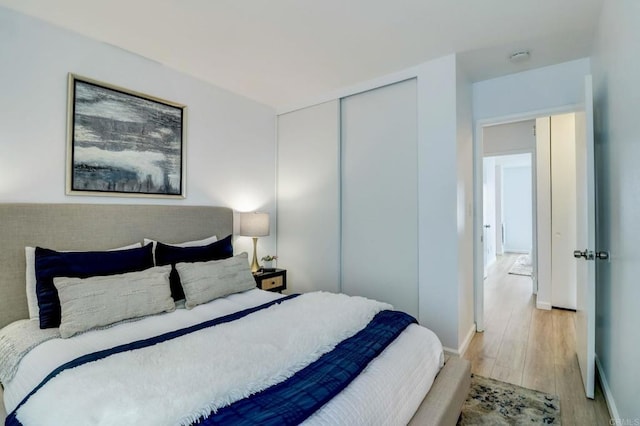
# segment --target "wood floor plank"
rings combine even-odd
[[[504,382],[509,383],[520,386],[522,386],[522,368],[512,368],[509,366],[495,364],[491,372],[490,377]]]
[[[476,333],[464,357],[472,362],[472,373],[557,395],[560,399],[562,425],[610,425],[610,416],[599,383],[596,384],[596,395],[594,400],[589,400],[585,396],[575,350],[575,312],[561,310],[542,311],[535,308],[535,297],[532,293],[530,277],[507,274],[508,270],[519,255],[503,255],[490,268],[484,283],[485,303],[485,333]]]
[[[596,424],[601,425],[611,425],[611,418],[601,386],[599,381],[596,380],[595,393],[594,407],[595,417]]]
[[[490,376],[493,367],[495,363],[495,357],[497,353],[497,349],[502,336],[486,332],[484,333],[479,333],[475,336],[465,354],[465,358],[471,361],[471,370],[473,374],[484,376]]]
[[[560,403],[561,413],[561,421],[563,426],[567,425],[571,426],[596,425],[595,420],[595,413],[592,404],[590,404],[589,400],[585,398],[573,398],[567,399],[561,398]]]
[[[555,363],[560,364],[565,363],[575,357],[575,323],[574,321],[575,313],[569,311],[552,309],[553,329],[553,341],[554,359]]]
[[[557,394],[557,387],[555,375],[555,368],[552,355],[542,351],[538,351],[530,345],[527,352],[527,359],[524,368],[522,386],[551,394]]]
[[[558,395],[562,398],[571,399],[586,399],[581,375],[578,363],[577,356],[574,355],[574,357],[565,363],[555,365],[556,390]]]

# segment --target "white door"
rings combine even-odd
[[[341,267],[342,293],[362,296],[390,303],[397,309],[418,317],[418,230],[417,119],[417,80],[412,79],[343,98],[341,102]]]
[[[576,349],[586,395],[589,398],[594,399],[595,351],[595,248],[595,183],[594,160],[593,105],[592,82],[591,76],[586,76],[585,81],[585,111],[576,114],[576,169],[577,215],[576,221],[577,231],[577,250],[573,253],[576,258],[577,298],[576,336]]]
[[[488,272],[488,267],[496,260],[496,236],[495,232],[496,220],[496,209],[495,194],[496,190],[495,173],[495,157],[485,157],[483,160],[483,234],[484,263],[484,276],[486,279]]]
[[[551,116],[551,291],[551,303],[553,307],[575,310],[577,293],[576,264],[573,258],[573,252],[577,244],[577,216],[579,209],[577,203],[577,195],[578,183],[586,177],[578,178],[576,165],[577,157],[576,145],[579,133],[585,134],[584,123],[577,125],[577,113],[571,113]]]

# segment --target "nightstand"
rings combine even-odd
[[[286,269],[275,269],[275,271],[269,272],[264,272],[261,270],[253,274],[256,281],[257,287],[261,289],[270,291],[279,292],[286,289]]]

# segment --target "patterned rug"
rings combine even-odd
[[[531,260],[529,255],[522,255],[517,258],[515,262],[509,270],[509,274],[517,275],[530,276],[532,275],[532,267]]]
[[[475,425],[560,425],[560,409],[558,397],[533,390],[472,374],[471,390],[469,396],[465,402],[458,422],[458,426]]]

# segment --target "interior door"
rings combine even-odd
[[[488,272],[488,267],[496,260],[496,237],[495,230],[496,222],[495,218],[496,214],[495,197],[495,157],[485,157],[483,160],[483,234],[484,266],[484,276],[486,279]]]
[[[576,114],[576,181],[577,213],[576,224],[577,228],[576,239],[578,247],[574,254],[576,258],[577,296],[576,339],[576,349],[586,395],[589,398],[594,399],[595,369],[595,278],[596,274],[595,231],[596,222],[595,213],[595,182],[594,159],[593,106],[592,81],[591,76],[586,76],[585,81],[585,111]]]

